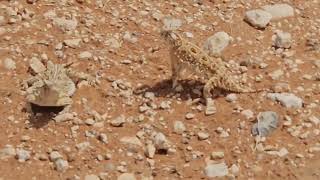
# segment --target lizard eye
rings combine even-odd
[[[194,48],[192,48],[190,49],[192,53],[197,53],[196,49]]]

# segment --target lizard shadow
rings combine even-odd
[[[204,102],[203,96],[202,95],[202,91],[204,84],[202,81],[191,79],[193,80],[187,79],[183,80],[179,80],[179,84],[183,87],[183,91],[177,92],[172,88],[172,81],[171,79],[167,79],[162,81],[158,82],[151,86],[147,85],[144,85],[137,88],[134,91],[135,94],[143,94],[146,92],[152,92],[158,97],[168,97],[180,94],[179,98],[184,101],[185,101],[191,98],[194,99],[199,98]],[[228,94],[227,92],[217,89],[221,95],[225,95]],[[213,96],[213,99],[218,98],[218,96]]]
[[[64,109],[64,107],[53,107],[49,106],[45,107],[38,106],[34,104],[30,104],[28,108],[26,108],[30,113],[29,121],[31,125],[31,127],[34,127],[38,129],[43,127],[47,125],[56,115]]]

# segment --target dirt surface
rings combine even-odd
[[[164,0],[160,1],[144,0],[138,1],[96,0],[17,0],[7,1],[1,0],[0,5],[0,127],[0,180],[33,179],[122,179],[126,178],[131,179],[211,179],[205,169],[212,164],[226,164],[228,173],[222,175],[221,179],[319,179],[320,173],[319,111],[320,25],[320,0],[298,0],[286,1],[294,10],[294,16],[273,20],[263,29],[257,29],[244,21],[245,12],[265,6],[284,2],[263,0],[258,1],[204,0]],[[226,93],[214,99],[216,111],[213,115],[205,115],[206,106],[203,102],[201,90],[204,84],[194,75],[186,75],[180,82],[183,90],[178,92],[171,88],[171,74],[168,44],[160,37],[160,31],[163,25],[163,18],[170,17],[181,20],[182,24],[178,31],[187,39],[201,47],[209,37],[220,31],[226,32],[232,39],[229,44],[221,53],[226,61],[241,65],[242,73],[247,75],[247,82],[258,88],[267,88],[275,92],[292,94],[303,101],[302,107],[291,108],[269,98],[267,92],[247,94],[235,94],[235,99]],[[67,113],[59,114],[62,109],[50,107],[30,107],[25,97],[26,93],[23,82],[32,76],[30,61],[33,57],[45,64],[49,60],[57,63],[76,62],[70,67],[75,70],[89,74],[97,79],[97,85],[89,85],[85,80],[78,83],[77,90],[73,97],[73,104]],[[252,127],[257,121],[258,113],[272,110],[278,117],[278,126],[266,137],[261,139],[252,135]],[[274,48],[272,38],[278,30],[291,33],[290,48]],[[177,127],[177,121],[183,124],[186,128]],[[75,44],[69,44],[64,40],[75,40]],[[61,122],[57,120],[57,116],[63,117]],[[60,154],[54,159],[54,153]],[[213,156],[219,152],[221,156]],[[190,38],[185,36],[192,34]]]

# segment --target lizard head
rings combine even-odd
[[[164,30],[161,32],[161,36],[172,45],[176,47],[178,47],[182,45],[182,39],[180,35],[176,32],[173,30]]]

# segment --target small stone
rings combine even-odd
[[[108,139],[106,134],[102,133],[98,136],[98,139],[105,144],[108,144]]]
[[[230,170],[232,174],[237,176],[238,174],[239,176],[240,169],[238,165],[234,164],[230,167]]]
[[[191,113],[187,113],[185,116],[186,119],[189,120],[194,118],[195,116],[195,114]]]
[[[24,162],[30,159],[31,154],[30,151],[29,151],[22,149],[17,149],[16,152],[16,158],[17,158],[19,162]]]
[[[225,32],[217,32],[212,36],[208,38],[204,44],[203,49],[209,53],[209,55],[211,55],[213,56],[221,54],[221,53],[229,44],[231,40],[230,36]]]
[[[285,48],[287,49],[291,47],[292,42],[291,38],[291,34],[287,32],[277,31],[275,35],[272,37],[273,41],[273,45],[277,48]]]
[[[15,61],[10,58],[5,58],[7,59],[4,59],[3,65],[5,69],[9,70],[13,70],[16,69],[16,65]]]
[[[157,133],[154,137],[153,139],[154,145],[155,146],[157,150],[166,150],[166,152],[169,148],[170,147],[169,142],[166,137],[163,133]]]
[[[272,5],[267,5],[262,7],[264,10],[271,14],[272,18],[272,20],[276,20],[281,18],[285,18],[294,16],[294,10],[290,5],[286,4],[276,4]]]
[[[86,175],[84,178],[84,180],[100,180],[100,179],[97,175],[91,174],[90,175]]]
[[[80,151],[84,151],[90,147],[90,143],[88,142],[81,142],[83,143],[76,144],[76,148]]]
[[[302,108],[303,104],[303,100],[302,99],[298,97],[293,94],[289,93],[269,93],[268,92],[267,97],[274,101],[278,101],[284,106],[287,108]]]
[[[205,140],[209,138],[210,136],[208,133],[204,132],[198,132],[197,135],[199,140]]]
[[[124,136],[126,137],[122,137],[120,140],[121,143],[127,144],[131,145],[129,144],[140,146],[138,147],[142,147],[143,146],[140,140],[136,137],[132,137]]]
[[[220,163],[218,164],[209,164],[205,167],[205,171],[204,171],[206,176],[211,177],[222,177],[227,175],[228,173],[228,168],[226,164],[224,163]]]
[[[71,48],[75,48],[79,47],[80,43],[82,40],[80,39],[67,39],[69,40],[64,40],[64,44],[69,47]]]
[[[175,121],[174,124],[174,132],[177,134],[181,134],[186,131],[186,128],[182,121]]]
[[[118,176],[117,180],[136,180],[135,175],[132,173],[125,173],[121,174],[120,176]]]
[[[0,150],[0,160],[7,159],[11,157],[12,157],[16,156],[16,152],[15,148],[10,145],[7,145],[7,146]]]
[[[54,117],[54,120],[58,123],[59,122],[63,122],[71,120],[75,119],[74,118],[74,114],[72,113],[62,113],[64,114],[60,114]]]
[[[46,67],[44,65],[38,58],[34,57],[30,59],[29,64],[30,68],[36,73],[38,73],[42,72],[46,70]]]
[[[125,116],[123,115],[121,115],[116,118],[112,120],[111,120],[110,124],[115,127],[119,127],[123,126],[123,125],[126,121]]]
[[[250,119],[254,117],[254,112],[253,114],[252,110],[248,109],[241,111],[241,114],[245,116],[247,118],[245,119]]]
[[[216,151],[218,152],[212,152],[210,156],[212,160],[215,160],[224,158],[224,152],[220,151]]]
[[[30,140],[31,138],[29,136],[25,135],[21,137],[21,141],[24,142],[26,142]]]
[[[57,171],[62,172],[66,171],[69,167],[68,161],[61,159],[57,159],[59,160],[54,161],[55,167]]]
[[[272,15],[266,11],[259,9],[254,10],[246,11],[244,20],[254,27],[259,28],[266,28],[266,27],[269,23],[272,17]]]
[[[81,52],[78,56],[79,59],[82,60],[87,60],[92,58],[92,53],[88,51],[83,51],[85,52]]]
[[[91,126],[95,124],[95,120],[91,118],[85,120],[85,124]]]
[[[59,27],[62,31],[66,32],[67,31],[72,31],[76,29],[78,24],[78,21],[75,19],[69,19],[61,18],[55,17],[57,18],[53,18],[53,24]]]
[[[285,148],[281,148],[278,153],[279,158],[280,157],[284,157],[285,156],[289,153],[287,149]]]
[[[252,132],[253,135],[266,136],[270,134],[272,132],[278,127],[278,123],[279,119],[277,113],[272,111],[267,111],[259,113],[257,117],[258,121],[257,123],[253,125]]]
[[[284,75],[284,71],[280,69],[279,69],[277,70],[276,70],[270,73],[269,75],[273,80],[277,80],[281,78],[280,77]]]
[[[50,160],[53,162],[59,159],[62,159],[64,157],[57,151],[52,151],[49,156]]]
[[[182,25],[182,21],[180,19],[170,18],[164,18],[163,21],[164,26],[163,27],[164,30],[176,30]]]
[[[226,97],[226,101],[231,102],[233,102],[237,100],[237,95],[233,93],[232,94],[228,94]]]
[[[147,157],[152,159],[154,157],[156,150],[155,146],[151,144],[148,144],[146,147],[145,153]]]

